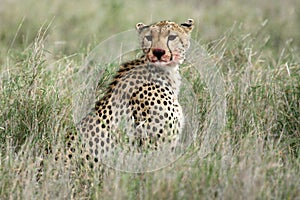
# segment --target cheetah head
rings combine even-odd
[[[138,23],[136,26],[141,42],[141,47],[148,61],[157,65],[164,66],[172,66],[180,64],[184,61],[186,52],[190,45],[190,36],[191,32],[194,27],[194,20],[190,19],[181,24],[170,21],[162,21],[150,25],[146,25],[142,23]]]

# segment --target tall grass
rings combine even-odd
[[[243,3],[239,1],[191,1],[184,3],[179,1],[137,1],[133,5],[119,0],[99,2],[87,1],[68,2],[64,1],[8,1],[4,1],[0,10],[0,73],[0,199],[145,199],[299,199],[300,195],[300,68],[299,47],[300,43],[299,2],[291,0],[285,1],[262,2],[254,0]],[[217,65],[224,79],[227,106],[226,117],[226,127],[219,133],[219,139],[213,151],[204,157],[199,150],[202,146],[200,138],[205,132],[205,125],[201,124],[198,137],[189,150],[179,160],[160,170],[151,173],[133,174],[106,169],[105,174],[99,169],[82,168],[78,162],[78,168],[73,172],[65,167],[62,158],[53,163],[57,151],[64,146],[64,135],[74,124],[72,116],[72,88],[77,87],[73,77],[81,67],[85,57],[96,44],[110,35],[132,28],[139,21],[149,22],[164,19],[184,20],[192,16],[198,24],[193,37],[203,45]],[[204,81],[196,77],[190,80],[197,98],[200,112],[200,119],[204,121],[211,105],[209,93]],[[36,181],[42,159],[43,175]],[[183,67],[182,74],[189,73]],[[44,151],[51,149],[46,157]]]

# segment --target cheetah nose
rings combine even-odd
[[[158,49],[153,49],[152,51],[154,56],[157,57],[158,60],[161,60],[161,57],[165,54],[165,50],[157,48]]]

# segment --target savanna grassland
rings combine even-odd
[[[119,0],[103,1],[84,0],[72,1],[0,0],[0,199],[300,199],[300,22],[300,1],[296,0],[238,1],[213,0],[161,1],[123,1]],[[194,18],[196,25],[192,38],[200,43],[220,74],[224,95],[225,107],[224,111],[225,123],[221,130],[207,132],[207,118],[214,107],[211,94],[206,82],[195,76],[188,78],[197,99],[198,133],[189,149],[179,160],[160,170],[141,174],[134,174],[112,170],[99,180],[102,171],[98,169],[79,168],[71,173],[63,164],[63,160],[53,162],[56,153],[64,144],[64,136],[69,129],[75,125],[73,118],[74,102],[72,91],[79,86],[74,78],[83,65],[87,56],[95,46],[110,36],[133,28],[137,22],[149,23],[165,19],[183,22],[188,18]],[[191,74],[183,66],[181,74]],[[42,176],[37,176],[42,169]]]

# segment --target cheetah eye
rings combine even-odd
[[[168,41],[169,39],[171,41],[176,39],[177,37],[177,35],[169,35],[168,37]]]
[[[149,36],[145,36],[145,37],[148,41],[152,41],[152,36],[150,34]]]

